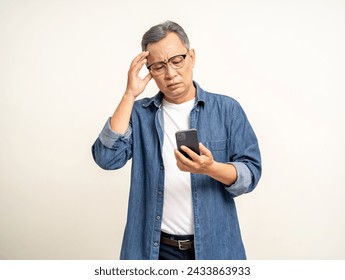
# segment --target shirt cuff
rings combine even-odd
[[[244,163],[240,162],[233,162],[229,163],[231,164],[236,168],[237,174],[237,179],[235,183],[225,189],[229,192],[235,197],[243,194],[247,192],[251,183],[251,173],[249,169]]]
[[[103,145],[108,148],[113,148],[114,145],[116,141],[120,138],[129,139],[131,135],[132,131],[130,125],[127,129],[124,134],[121,134],[117,133],[111,129],[110,123],[110,119],[112,118],[109,117],[100,134],[99,137],[100,140]]]

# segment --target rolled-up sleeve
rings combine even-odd
[[[249,169],[244,163],[240,162],[232,162],[228,164],[232,164],[236,169],[237,173],[237,178],[236,182],[229,186],[227,186],[226,190],[234,197],[241,195],[249,191],[249,186],[250,186],[252,182],[252,178],[251,173]]]
[[[111,117],[110,119],[109,117],[103,128],[99,136],[99,138],[101,142],[105,147],[109,148],[113,148],[116,141],[119,140],[120,137],[125,139],[129,139],[131,135],[132,131],[131,126],[129,126],[124,134],[121,134],[117,133],[111,129],[110,122]]]
[[[245,193],[251,192],[256,187],[261,175],[261,156],[258,141],[251,125],[250,124],[244,111],[238,102],[235,102],[232,112],[231,125],[230,132],[231,130],[231,140],[230,148],[231,154],[229,162],[235,166],[237,173],[237,181],[226,189],[234,196],[238,196]]]
[[[95,142],[92,147],[92,154],[95,161],[101,168],[108,170],[112,170],[117,169],[123,167],[126,163],[132,156],[132,129],[130,124],[124,135],[117,133],[111,129],[110,122],[110,118],[109,118],[103,128],[99,136]]]

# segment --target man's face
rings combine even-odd
[[[152,76],[158,87],[163,93],[165,99],[169,102],[179,104],[190,100],[194,98],[196,93],[193,83],[193,70],[195,59],[195,54],[193,49],[188,51],[179,38],[175,33],[168,33],[168,35],[159,42],[149,44],[147,48],[149,52],[147,66],[157,62],[167,62],[173,56],[186,54],[183,68],[175,69],[168,64],[165,65],[165,71],[161,74]]]

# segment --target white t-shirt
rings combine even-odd
[[[176,149],[176,142],[175,135],[176,131],[181,130],[189,129],[190,117],[190,113],[195,103],[195,99],[186,102],[181,104],[176,104],[170,103],[163,99],[162,108],[163,108],[164,128],[164,137],[162,157],[165,168],[164,201],[161,231],[168,233],[179,235],[189,235],[194,233],[194,224],[190,173],[181,171],[177,167],[173,149]]]

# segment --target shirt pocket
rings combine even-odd
[[[214,140],[206,142],[204,144],[211,152],[213,156],[214,160],[218,161],[219,162],[229,162],[230,156],[229,158],[230,150],[230,139],[225,139],[221,140]]]

